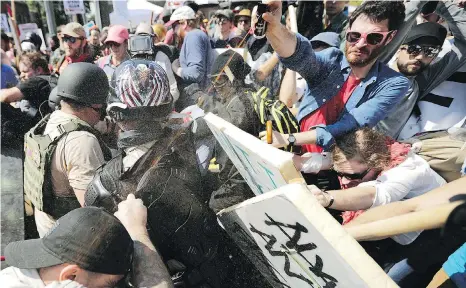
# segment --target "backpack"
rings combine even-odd
[[[54,101],[59,101],[56,103],[55,104],[53,100],[51,104],[51,99],[49,94],[49,97],[48,104],[43,106],[43,105],[45,101],[43,102],[39,108],[39,111],[41,115],[45,115],[51,113],[54,109],[55,111],[55,106],[53,105],[59,105],[60,100],[56,100]],[[36,76],[40,78],[41,78],[49,83],[50,89],[51,92],[58,84],[59,75],[53,73],[49,75],[42,75]]]
[[[432,131],[420,133],[409,139],[402,141],[403,142],[412,144],[414,152],[428,162],[432,169],[448,182],[461,178],[461,169],[466,157],[466,128],[453,128],[448,130]]]
[[[55,74],[52,74],[48,75],[41,75],[35,76],[41,78],[49,82],[50,88],[50,90],[52,90],[57,86],[58,82],[59,75]]]
[[[263,125],[263,130],[265,130],[266,122],[271,119],[272,121],[273,130],[280,132],[282,134],[293,134],[299,132],[299,124],[297,120],[286,105],[281,100],[272,100],[269,96],[269,88],[262,87],[256,92],[251,93],[254,103],[254,109],[257,114],[261,124]],[[283,150],[295,153],[299,153],[299,147],[293,146],[287,146]]]

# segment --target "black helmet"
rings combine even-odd
[[[74,63],[65,68],[58,80],[57,89],[57,95],[63,98],[67,98],[81,103],[90,104],[105,104],[109,91],[109,86],[108,79],[104,71],[96,65],[91,63],[79,62],[81,63]]]
[[[53,88],[49,95],[48,102],[49,107],[53,110],[57,110],[60,106],[60,103],[61,97],[57,95],[57,92],[58,90],[56,86],[55,88]]]
[[[153,61],[142,59],[132,59],[120,64],[115,71],[112,78],[112,86],[114,90],[111,92],[107,102],[107,107],[108,115],[117,120],[145,120],[161,118],[165,118],[172,110],[173,98],[170,92],[170,86],[167,74],[162,67]]]
[[[33,32],[32,33],[28,33],[25,37],[25,39],[21,42],[31,42],[37,49],[39,51],[42,44],[42,38],[37,34]]]

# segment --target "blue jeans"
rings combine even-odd
[[[408,259],[406,258],[397,263],[391,268],[390,269],[387,274],[395,283],[399,285],[402,280],[409,275],[414,272],[414,270],[408,263]]]

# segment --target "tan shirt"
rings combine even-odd
[[[51,169],[52,185],[54,193],[58,196],[63,197],[75,197],[74,190],[85,190],[92,179],[97,168],[104,164],[104,157],[96,136],[86,131],[74,131],[65,136],[58,142],[56,150],[52,158]],[[58,110],[53,112],[44,132],[46,134],[54,130],[59,124],[63,124],[69,121],[69,119],[77,119],[77,117]],[[41,237],[52,227],[55,221],[50,215],[35,209],[35,217],[38,230]]]

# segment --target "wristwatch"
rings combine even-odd
[[[333,195],[330,194],[326,192],[324,192],[326,195],[330,197],[330,199],[329,204],[324,208],[329,208],[333,205],[334,201],[334,199]]]
[[[288,143],[289,143],[288,145],[293,147],[295,145],[296,139],[294,135],[293,134],[289,134],[288,139]]]

